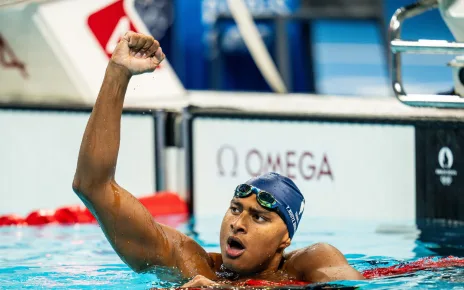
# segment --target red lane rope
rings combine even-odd
[[[29,213],[25,218],[14,214],[0,216],[0,226],[41,226],[49,224],[63,224],[67,225],[72,224],[87,224],[96,223],[96,219],[87,208],[79,206],[67,206],[52,210],[36,210]],[[187,219],[188,209],[186,202],[181,199],[176,193],[168,192],[159,192],[156,194],[138,198],[138,199],[148,210],[154,217],[160,218],[164,221],[179,222]],[[178,218],[172,219],[165,219],[167,215],[175,216]]]
[[[363,276],[367,279],[397,275],[403,274],[410,273],[422,270],[443,268],[454,267],[464,267],[464,258],[461,258],[450,256],[444,258],[440,258],[428,257],[419,259],[415,261],[400,264],[388,267],[379,268],[375,268],[363,271]]]

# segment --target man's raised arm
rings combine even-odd
[[[184,268],[178,263],[183,260],[178,256],[176,249],[181,244],[189,241],[186,236],[169,227],[156,223],[145,207],[132,195],[116,183],[114,177],[120,143],[120,126],[125,94],[130,80],[133,75],[154,71],[164,58],[163,54],[158,42],[152,37],[132,32],[128,32],[118,44],[107,67],[103,83],[83,136],[72,188],[97,219],[105,235],[122,260],[135,271],[140,272],[154,265]],[[202,249],[194,243],[190,243],[193,251],[200,253]],[[208,255],[204,253],[203,257],[207,259]],[[194,273],[183,273],[187,276]]]

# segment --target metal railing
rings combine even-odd
[[[451,42],[438,40],[430,40],[408,41],[401,40],[400,35],[403,22],[407,19],[421,14],[429,10],[438,8],[438,0],[422,0],[415,3],[398,9],[391,18],[389,29],[391,56],[392,82],[393,90],[397,98],[402,102],[410,106],[431,107],[456,108],[464,108],[464,98],[458,95],[438,95],[416,94],[407,94],[402,81],[401,58],[401,53],[426,54],[464,54],[464,43]]]

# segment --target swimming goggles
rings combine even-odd
[[[242,198],[247,197],[254,193],[256,194],[258,203],[262,206],[268,209],[274,209],[278,207],[278,202],[273,195],[265,191],[259,189],[253,186],[246,184],[241,184],[236,187],[234,195],[236,197]]]

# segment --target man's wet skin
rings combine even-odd
[[[304,197],[295,184],[289,178],[273,173],[264,174],[250,181],[258,193],[244,192],[246,197],[234,198],[226,212],[221,226],[220,241],[221,253],[208,253],[196,241],[179,231],[155,221],[147,209],[128,191],[115,181],[115,174],[120,142],[121,117],[128,85],[132,77],[138,75],[154,71],[165,57],[157,41],[151,36],[128,31],[118,43],[108,64],[100,90],[82,139],[76,170],[72,186],[74,191],[96,218],[107,239],[120,258],[135,272],[145,272],[155,268],[176,269],[183,278],[192,279],[184,285],[192,287],[199,286],[217,285],[218,281],[241,281],[249,278],[273,281],[295,279],[311,282],[322,282],[341,280],[363,279],[362,275],[349,265],[342,253],[332,246],[324,244],[317,244],[285,254],[284,250],[289,246],[303,213],[304,205]],[[263,208],[257,201],[257,196],[263,192],[276,199],[281,215]]]

